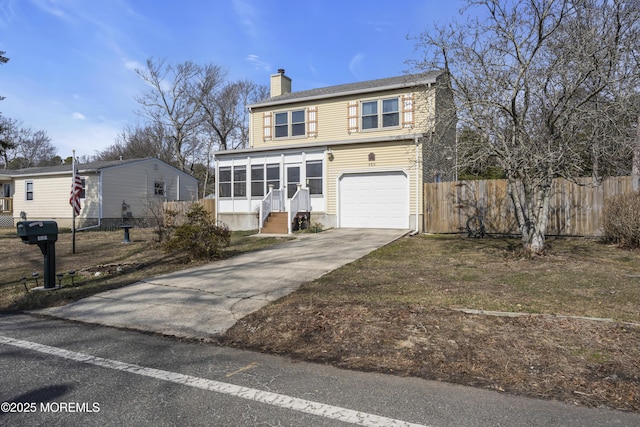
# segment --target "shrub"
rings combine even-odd
[[[640,193],[634,192],[618,195],[606,201],[604,212],[604,235],[606,239],[626,248],[636,248],[640,247]]]
[[[171,237],[164,245],[164,249],[169,252],[183,252],[188,254],[192,260],[199,259],[212,259],[221,257],[223,248],[229,246],[230,242],[231,233],[229,229],[226,225],[217,225],[211,213],[205,210],[203,206],[198,203],[194,203],[186,214],[186,219],[185,223],[176,227],[175,228]]]

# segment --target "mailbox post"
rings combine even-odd
[[[37,244],[41,251],[44,257],[44,289],[53,289],[56,287],[55,280],[56,276],[55,251],[55,243],[58,238],[58,229],[56,221],[22,221],[17,223],[17,234],[25,244]]]

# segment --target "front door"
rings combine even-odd
[[[295,194],[297,190],[297,186],[301,183],[300,176],[300,165],[287,165],[286,168],[286,179],[285,177],[286,187],[287,199],[291,199]]]

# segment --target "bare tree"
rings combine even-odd
[[[202,121],[204,137],[206,142],[203,146],[207,150],[202,154],[205,158],[205,172],[203,189],[208,188],[209,173],[211,166],[214,151],[244,148],[248,146],[249,128],[249,113],[247,107],[250,103],[266,98],[267,88],[247,80],[241,80],[236,82],[228,83],[217,90],[211,91],[204,97],[202,104]]]
[[[152,156],[173,165],[177,165],[173,141],[169,133],[161,123],[152,123],[144,127],[138,126],[128,126],[119,133],[115,143],[98,153],[97,160],[112,160],[125,159],[144,158]]]
[[[186,170],[186,159],[189,152],[194,150],[199,139],[195,137],[199,130],[201,123],[201,106],[204,96],[212,90],[216,83],[217,74],[213,71],[215,67],[202,67],[190,61],[177,65],[167,64],[164,60],[156,61],[148,58],[145,69],[136,69],[137,74],[151,88],[135,100],[142,106],[141,114],[149,120],[153,126],[161,126],[165,129],[169,130],[178,166],[181,170]]]
[[[470,167],[491,157],[504,170],[515,209],[523,247],[529,254],[540,254],[545,247],[552,179],[559,177],[571,179],[592,175],[596,181],[621,169],[621,159],[631,159],[631,130],[638,111],[631,101],[639,89],[639,50],[640,3],[635,0],[469,0],[461,13],[480,11],[479,18],[470,18],[463,23],[453,23],[422,34],[417,44],[425,50],[425,61],[413,64],[420,69],[442,69],[449,73],[460,126],[481,135],[470,145],[459,144],[459,166]]]
[[[0,116],[0,139],[3,143],[2,156],[5,169],[18,169],[49,164],[56,156],[57,149],[51,144],[50,138],[44,130],[34,130],[25,126],[21,121]]]
[[[17,155],[13,162],[16,168],[22,168],[47,165],[57,155],[57,149],[51,144],[51,140],[44,130],[33,130],[30,128],[23,128],[20,140],[15,149]]]
[[[4,117],[5,116],[0,116],[0,156],[2,156],[3,164],[3,168],[7,169],[10,161],[9,159],[11,150],[15,149],[16,143],[19,137],[19,123],[17,120]]]

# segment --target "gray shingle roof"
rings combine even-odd
[[[274,97],[269,98],[249,106],[251,108],[275,105],[297,101],[303,101],[342,96],[354,94],[416,86],[435,83],[438,76],[443,73],[440,71],[432,71],[423,73],[399,76],[332,86],[289,93]]]
[[[65,173],[71,173],[72,165],[70,164],[40,167],[35,167],[13,170],[8,170],[2,171],[2,175],[15,176],[22,176]],[[124,165],[149,159],[129,159],[127,160],[99,161],[88,163],[78,163],[78,168],[80,172],[93,172],[110,167]]]

